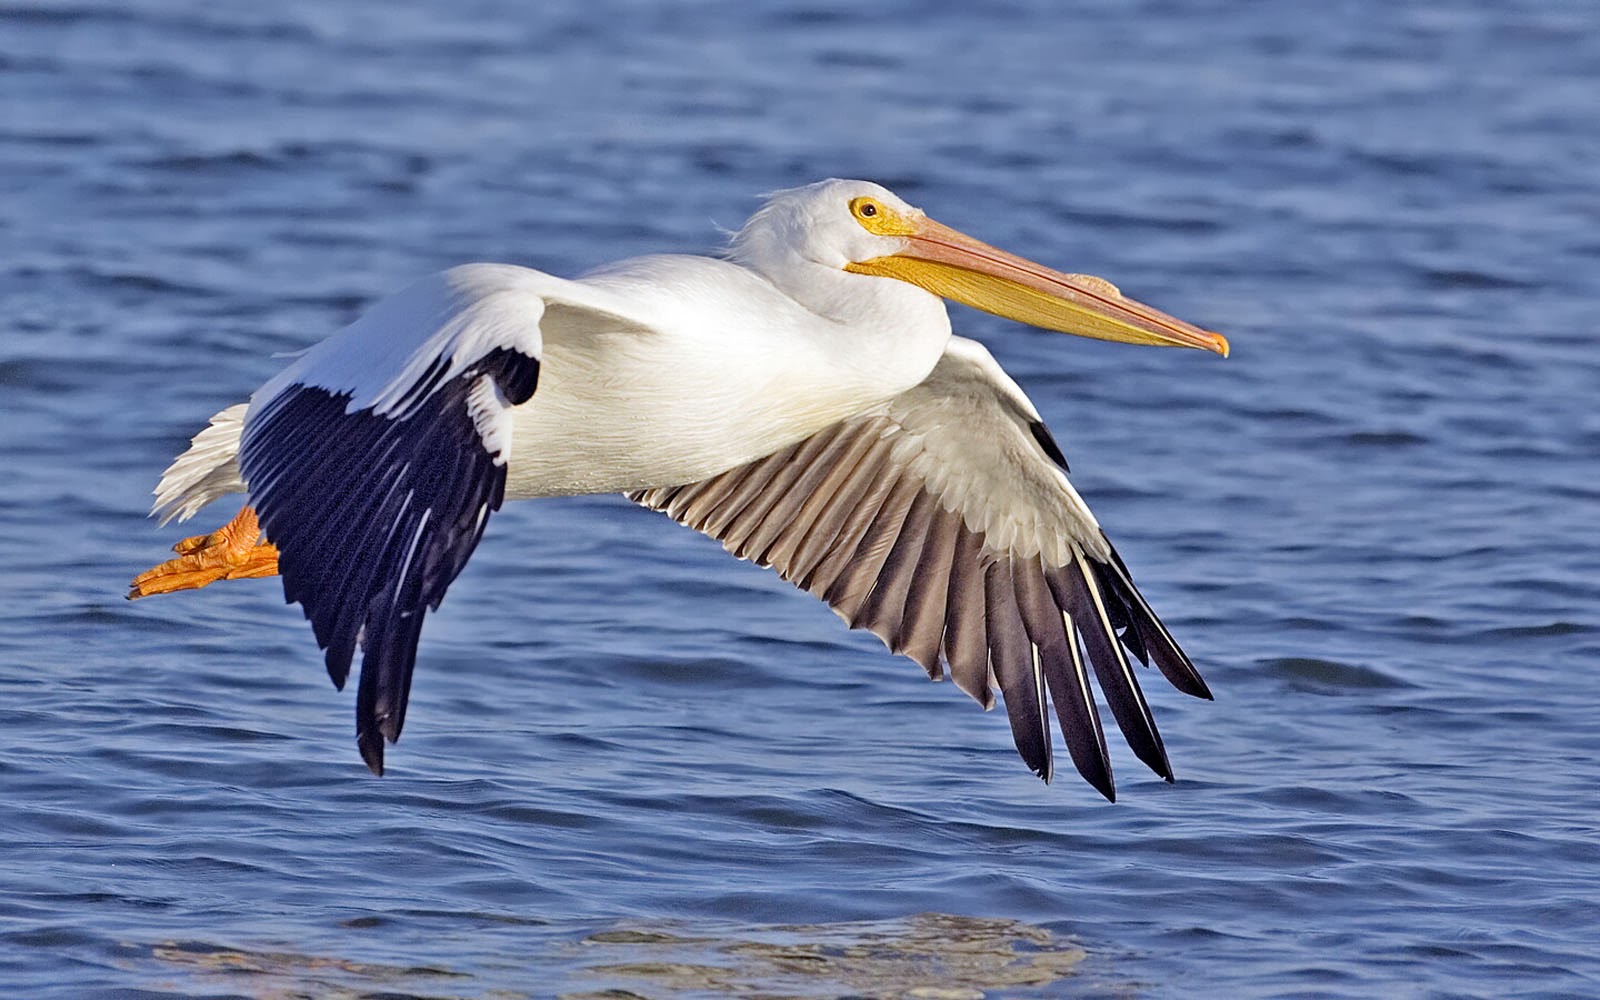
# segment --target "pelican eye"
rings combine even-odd
[[[887,207],[879,200],[870,196],[860,196],[850,200],[849,207],[852,215],[860,225],[870,233],[883,236],[904,235],[905,225],[896,212]]]
[[[914,234],[916,230],[916,219],[921,213],[915,213],[911,217],[871,196],[859,196],[849,201],[849,208],[853,217],[862,228],[876,236],[901,237]]]
[[[855,218],[864,226],[870,229],[869,219],[881,221],[888,214],[878,200],[869,196],[862,196],[852,199],[849,205],[851,211]]]

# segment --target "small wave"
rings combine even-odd
[[[1423,272],[1424,281],[1434,288],[1445,289],[1518,290],[1536,288],[1536,283],[1500,274],[1495,274],[1480,270],[1468,269],[1428,269]]]
[[[1303,689],[1326,691],[1330,690],[1403,688],[1412,686],[1371,667],[1310,657],[1290,657],[1268,660],[1261,664],[1263,669]]]
[[[1343,441],[1351,445],[1385,447],[1395,447],[1428,444],[1428,438],[1406,430],[1385,430],[1352,432],[1344,436]]]

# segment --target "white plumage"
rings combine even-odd
[[[1023,759],[1047,780],[1052,772],[1048,706],[1053,702],[1076,767],[1109,798],[1114,790],[1089,676],[1091,668],[1134,751],[1163,777],[1172,773],[1125,650],[1158,666],[1182,691],[1208,697],[1204,683],[1142,598],[1078,492],[1034,406],[980,344],[952,335],[941,295],[1047,328],[1111,339],[1226,351],[1226,341],[1127,299],[1102,279],[1057,273],[939,226],[877,184],[829,181],[772,196],[732,241],[728,258],[639,257],[569,280],[510,265],[469,264],[417,282],[297,358],[244,403],[218,413],[156,487],[156,512],[185,519],[221,494],[248,490],[284,576],[287,598],[302,603],[341,687],[358,646],[364,653],[358,702],[358,744],[374,771],[402,726],[421,623],[469,556],[489,515],[502,500],[617,491],[720,539],[735,555],[769,565],[940,678],[945,671],[985,706],[1000,687]],[[187,553],[136,581],[134,596],[192,585],[207,553]],[[209,542],[220,578],[234,555]]]

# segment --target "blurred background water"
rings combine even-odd
[[[1571,996],[1600,994],[1600,745],[1594,675],[1600,651],[1600,364],[1594,347],[1600,264],[1600,36],[1589,0],[1355,0],[1325,5],[1019,0],[998,4],[458,3],[24,0],[0,6],[0,766],[0,993],[9,996]],[[1014,756],[1006,726],[779,581],[618,497],[509,507],[425,634],[409,726],[383,781],[367,776],[351,742],[351,696],[330,690],[308,629],[272,580],[127,605],[123,585],[187,530],[143,519],[155,476],[211,412],[244,397],[282,362],[417,275],[468,260],[511,261],[566,274],[634,252],[712,250],[765,191],[828,176],[876,178],[957,228],[1059,267],[1109,276],[1131,294],[1231,336],[1232,360],[1065,340],[957,308],[957,329],[985,341],[1031,393],[1071,459],[1076,481],[1219,697],[1209,705],[1148,685],[1180,779],[1168,787],[1116,749],[1122,801],[1111,807],[1074,778],[1041,786]]]

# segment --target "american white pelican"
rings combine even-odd
[[[1074,765],[1108,799],[1115,791],[1089,670],[1135,754],[1169,782],[1173,773],[1126,652],[1155,665],[1183,693],[1210,698],[1206,684],[1134,586],[1128,571],[1066,476],[1066,462],[1033,405],[979,343],[953,335],[941,296],[1045,329],[1134,343],[1228,351],[1226,340],[1124,297],[1104,279],[1053,271],[942,226],[876,183],[833,179],[773,195],[733,238],[724,259],[647,255],[569,280],[510,265],[468,264],[417,282],[300,356],[244,403],[219,412],[161,478],[153,512],[185,519],[224,493],[248,491],[251,505],[221,531],[178,543],[179,557],[136,578],[130,597],[282,572],[286,599],[304,606],[336,687],[343,688],[357,646],[363,650],[357,706],[357,746],[374,773],[401,732],[421,625],[464,565],[501,500],[615,491],[720,540],[733,555],[771,567],[942,680],[946,666],[959,687],[988,708],[1000,687],[1019,754],[1038,776],[1053,775],[1048,705],[1053,703]]]

